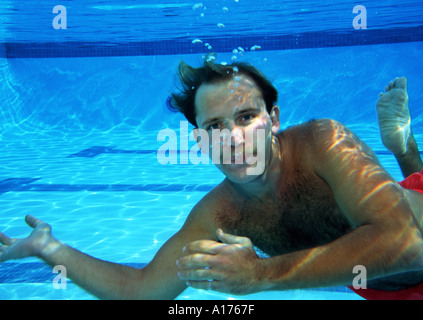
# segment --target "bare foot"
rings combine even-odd
[[[407,150],[407,143],[410,136],[410,115],[408,105],[407,82],[407,78],[403,77],[399,78],[396,78],[385,87],[385,93],[380,93],[376,108],[377,112],[378,120],[382,141],[386,148],[391,151],[395,155],[403,155]]]

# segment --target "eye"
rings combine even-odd
[[[213,123],[207,127],[207,131],[218,129],[219,129],[220,125],[219,123]]]
[[[240,121],[249,121],[251,120],[256,116],[252,114],[244,114],[246,115],[242,115],[240,119],[242,120]]]

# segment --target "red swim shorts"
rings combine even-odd
[[[349,288],[359,295],[368,300],[423,300],[423,283],[406,289],[395,291],[385,291],[370,289],[354,289],[353,287],[347,286]],[[414,190],[423,193],[423,169],[421,172],[415,173],[409,176],[404,180],[398,183],[404,188]]]

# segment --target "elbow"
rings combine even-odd
[[[385,234],[389,237],[385,238],[386,244],[391,248],[387,250],[391,251],[390,260],[400,268],[400,272],[423,271],[423,232],[414,218],[413,214],[398,214],[398,210],[396,215],[390,218],[389,228],[385,223],[385,230],[389,229],[390,231]]]
[[[408,255],[405,260],[405,261],[407,265],[407,271],[422,271],[423,269],[423,251],[421,247],[420,250],[415,250],[412,254],[408,254]]]
[[[423,240],[422,236],[419,231],[412,233],[406,242],[406,245],[404,245],[400,259],[402,265],[405,271],[419,271],[423,270]]]

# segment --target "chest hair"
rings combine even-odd
[[[304,177],[299,171],[295,173],[296,178],[285,183],[284,186],[276,196],[268,194],[258,199],[251,199],[235,196],[233,200],[224,211],[218,214],[216,223],[226,231],[233,234],[250,238],[253,244],[271,256],[287,253],[317,246],[330,242],[350,231],[352,227],[342,213],[336,203],[330,187],[317,176],[312,179]]]

